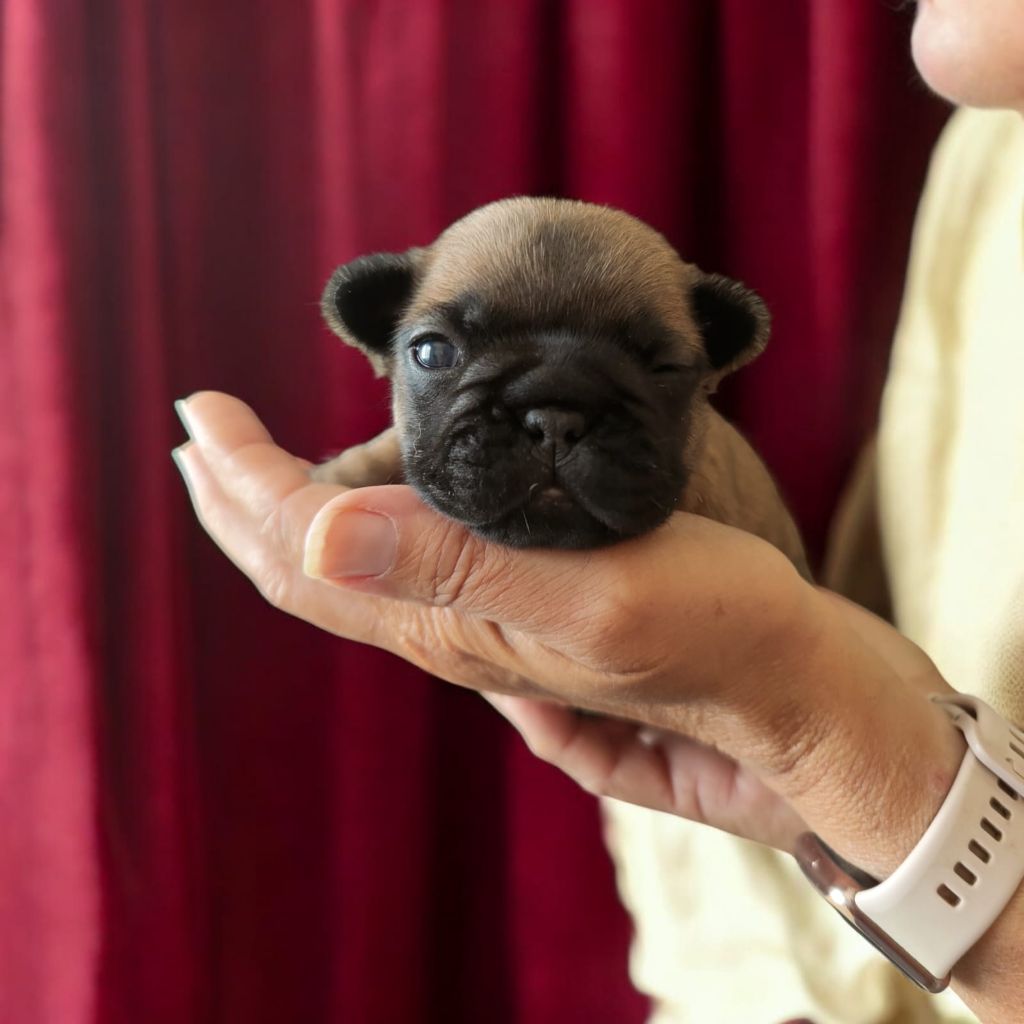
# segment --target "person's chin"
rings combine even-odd
[[[1019,60],[1010,59],[1015,44],[1006,38],[987,41],[985,36],[994,32],[983,25],[983,12],[961,11],[965,4],[961,1],[944,3],[933,0],[919,3],[911,38],[911,47],[914,63],[925,84],[936,94],[952,103],[971,107],[1016,109],[1024,114],[1024,80],[1019,69]],[[1019,34],[1024,46],[1024,31],[1010,27],[1011,34]]]
[[[949,17],[940,11],[936,11],[931,3],[919,3],[911,37],[911,51],[915,66],[927,86],[935,93],[951,102],[960,102],[957,92],[962,85],[963,72],[957,73],[957,40]]]

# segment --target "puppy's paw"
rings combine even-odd
[[[366,475],[356,463],[356,461],[344,458],[351,452],[344,452],[323,463],[311,467],[309,473],[312,480],[319,483],[324,483],[347,488],[357,488],[371,485],[366,479]]]
[[[347,449],[331,459],[313,467],[309,472],[314,481],[350,488],[357,488],[387,484],[401,483],[403,479],[400,450],[396,432],[392,426],[369,442]]]

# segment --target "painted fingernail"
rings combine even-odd
[[[307,536],[305,546],[304,573],[312,578],[335,579],[365,576],[378,576],[388,571],[393,565],[397,549],[397,530],[392,520],[386,516],[362,510],[342,510],[329,512],[314,519]]]

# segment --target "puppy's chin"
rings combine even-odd
[[[473,528],[478,535],[489,541],[512,548],[523,548],[592,549],[610,545],[624,539],[584,513],[576,522],[553,522],[547,518],[527,522],[521,515],[518,521],[512,517],[506,522]]]
[[[662,484],[657,493],[645,494],[643,488],[632,489],[628,508],[604,506],[593,494],[575,496],[557,485],[533,483],[525,492],[512,496],[506,488],[502,511],[495,508],[493,488],[438,488],[429,480],[417,480],[415,473],[409,473],[407,479],[427,502],[447,516],[460,522],[485,539],[513,548],[591,549],[611,545],[647,532],[662,524],[671,513],[682,490],[682,481],[667,495]],[[489,491],[488,498],[480,499]]]
[[[654,522],[647,522],[616,530],[575,503],[569,507],[556,509],[538,509],[528,504],[510,512],[500,520],[491,523],[479,524],[467,523],[474,532],[488,540],[514,548],[541,548],[588,549],[607,546],[646,532],[663,522],[667,516],[661,516]]]

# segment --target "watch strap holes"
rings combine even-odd
[[[1024,758],[1024,750],[1020,745],[1011,740],[1010,739],[1009,744],[1011,751],[1019,757]]]
[[[977,881],[977,875],[961,862],[957,862],[954,868],[954,872],[964,881],[969,885],[973,886]]]
[[[993,797],[989,802],[990,807],[1005,820],[1009,820],[1011,816],[1011,811],[997,799]]]
[[[980,825],[982,829],[986,833],[997,842],[1001,840],[1003,836],[1002,831],[987,818],[982,818]]]
[[[1003,779],[997,779],[997,783],[1002,792],[1015,801],[1020,799],[1019,794],[1009,785]]]
[[[945,884],[940,884],[936,891],[940,898],[945,902],[952,907],[956,907],[962,902],[959,896]]]
[[[991,855],[988,850],[975,840],[971,840],[968,845],[969,850],[980,862],[987,864],[991,859]]]

